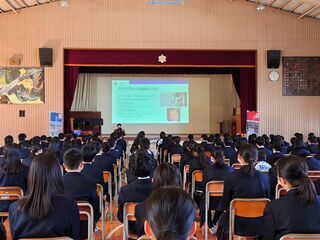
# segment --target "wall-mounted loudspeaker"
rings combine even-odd
[[[267,53],[267,66],[270,70],[271,69],[279,68],[280,64],[281,55],[281,51],[279,50],[268,50]]]
[[[40,63],[41,67],[52,67],[52,48],[39,48],[39,53]]]

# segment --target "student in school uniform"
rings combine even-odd
[[[319,152],[318,148],[319,150],[319,148],[317,140],[317,137],[315,136],[310,136],[308,139],[310,143],[307,147],[307,150],[312,154],[318,154]]]
[[[269,156],[272,155],[272,151],[264,146],[265,144],[265,139],[262,137],[260,136],[256,138],[256,144],[258,148],[258,151],[263,151],[266,155],[267,158]]]
[[[153,192],[157,190],[162,187],[169,186],[182,187],[182,180],[181,175],[179,171],[173,164],[167,163],[161,163],[156,169],[152,180]],[[145,220],[147,220],[146,208],[147,208],[146,204],[148,200],[149,199],[147,199],[135,206],[135,214],[136,220],[135,227],[138,237],[139,237],[145,234],[144,229],[144,224]]]
[[[123,217],[123,207],[126,202],[142,202],[151,194],[152,190],[152,182],[150,176],[154,166],[151,158],[147,151],[143,150],[139,150],[136,154],[135,175],[138,176],[138,179],[122,187],[121,187],[118,198],[118,211],[117,215],[119,222],[123,222],[124,218]],[[134,231],[134,228],[131,224],[130,228]]]
[[[129,158],[129,168],[127,172],[126,171],[127,177],[128,184],[129,183],[134,181],[139,177],[134,174],[134,170],[136,162],[136,155],[137,151],[142,150],[144,150],[149,156],[153,163],[153,170],[151,174],[151,178],[153,175],[154,171],[157,166],[157,162],[154,157],[154,153],[150,150],[150,140],[147,138],[141,138],[138,146],[138,150],[133,153]]]
[[[96,190],[96,183],[90,179],[81,174],[80,172],[83,166],[82,156],[80,150],[76,149],[70,149],[65,152],[64,157],[64,161],[63,165],[67,173],[63,177],[64,194],[69,197],[77,201],[85,201],[91,204],[94,210],[94,220],[95,224],[99,219],[101,215],[99,211],[99,199]],[[80,234],[81,238],[87,238],[87,222],[81,222],[80,229]]]
[[[231,136],[226,136],[224,139],[225,146],[224,149],[224,154],[225,158],[227,158],[231,160],[232,159],[236,158],[236,155],[237,153],[233,146],[233,140]]]
[[[263,232],[263,240],[279,240],[283,235],[291,233],[319,233],[320,225],[320,202],[320,198],[316,193],[314,185],[308,176],[308,169],[304,160],[292,155],[290,156],[284,157],[277,161],[276,165],[277,169],[279,182],[286,190],[289,193],[280,198],[269,203],[265,210],[264,217]]]
[[[272,155],[268,156],[267,159],[267,163],[268,163],[272,166],[274,165],[276,161],[284,156],[285,155],[281,152],[282,146],[282,145],[281,141],[274,141],[272,145],[273,151]]]
[[[20,152],[17,144],[7,144],[4,150],[4,164],[0,169],[0,186],[3,187],[13,186],[17,186],[21,187],[25,194],[27,190],[27,185],[28,173],[29,169],[21,163],[20,156]],[[3,211],[8,211],[9,205],[13,202],[11,201],[0,201],[0,210]]]
[[[10,205],[9,212],[9,219],[11,235],[13,240],[17,240],[23,238],[44,238],[68,236],[73,239],[80,240],[79,233],[80,219],[78,206],[74,200],[63,195],[63,185],[60,167],[56,158],[51,154],[45,154],[41,154],[36,156],[31,165],[28,182],[29,190],[26,196]]]
[[[105,193],[106,188],[105,187],[103,176],[103,172],[93,165],[92,162],[94,158],[96,155],[96,150],[94,146],[90,144],[86,144],[81,148],[81,152],[83,163],[83,167],[80,173],[93,181],[97,184],[99,184],[103,186]]]
[[[55,155],[55,156],[58,160],[61,166],[62,164],[63,166],[63,155],[60,148],[60,142],[58,138],[56,137],[54,137],[49,143],[49,144],[48,148],[47,153],[51,153],[51,154]]]
[[[301,156],[310,155],[310,152],[307,150],[304,142],[303,139],[298,139],[295,141],[294,150],[289,153],[292,155]]]
[[[202,186],[203,195],[201,199],[200,209],[201,221],[201,227],[205,220],[205,198],[206,186],[208,182],[213,181],[224,181],[229,174],[233,171],[233,168],[224,163],[224,159],[225,159],[224,155],[223,150],[216,150],[211,152],[212,157],[211,158],[214,163],[206,168],[204,170]],[[217,210],[218,207],[222,199],[221,197],[210,197],[210,211],[208,211],[208,226],[211,234],[215,234],[217,230],[217,226],[216,223],[218,222],[219,218],[222,213],[222,211]],[[211,210],[215,210],[214,218],[212,220],[211,214]]]
[[[182,146],[180,145],[181,139],[179,136],[174,136],[173,139],[173,143],[168,150],[168,151],[171,157],[174,154],[178,154],[182,155],[184,151]]]
[[[113,164],[116,164],[116,162],[114,162],[112,158],[108,153],[110,151],[110,147],[108,143],[104,142],[103,144],[102,142],[102,153],[95,156],[93,161],[92,164],[94,166],[98,169],[102,171],[108,171],[113,174]]]
[[[224,182],[224,190],[221,210],[227,211],[222,214],[218,224],[218,235],[219,239],[225,239],[229,228],[229,207],[232,200],[236,198],[269,198],[270,193],[269,178],[267,175],[256,170],[253,163],[258,159],[258,151],[255,145],[247,144],[241,147],[238,153],[238,160],[241,165],[240,169],[234,171],[228,175]],[[252,219],[246,218],[236,218],[235,227],[235,233],[242,236],[257,236],[261,235],[261,228],[263,220],[262,218],[256,218]]]
[[[10,135],[9,135],[5,137],[4,140],[4,146],[0,147],[0,156],[4,155],[4,149],[6,145],[13,144],[14,142],[14,140],[12,136]],[[3,162],[0,162],[1,165]]]
[[[196,233],[195,213],[195,204],[191,197],[185,191],[180,188],[174,187],[165,187],[159,189],[155,192],[152,195],[148,200],[147,205],[147,220],[145,224],[145,230],[146,234],[150,239],[167,240],[177,239],[182,240],[189,240]]]

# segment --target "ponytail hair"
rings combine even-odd
[[[211,154],[215,160],[214,166],[215,164],[217,167],[222,168],[224,166],[225,162],[224,161],[225,159],[224,152],[220,149],[212,151],[211,150]]]
[[[306,162],[302,159],[294,155],[290,155],[282,158],[277,161],[276,165],[279,177],[286,179],[292,186],[298,189],[298,193],[299,199],[302,204],[309,205],[313,203],[316,197],[316,192],[314,184],[308,176],[308,168]]]
[[[251,144],[244,144],[240,149],[238,153],[247,164],[248,165],[243,166],[242,168],[244,169],[244,173],[249,176],[253,176],[254,175],[255,167],[254,162],[257,161],[258,157],[258,152],[257,147]]]

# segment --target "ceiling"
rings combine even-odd
[[[246,1],[251,2],[257,4],[257,6],[260,4],[273,8],[297,14],[297,19],[300,19],[306,17],[310,17],[318,19],[320,19],[320,0],[248,0]]]
[[[320,19],[320,0],[241,0],[246,1],[256,4],[257,6],[261,4],[265,6],[297,14],[297,19],[300,19],[304,17],[310,17]],[[18,15],[21,10],[42,5],[60,1],[61,0],[0,0],[0,13],[12,12]],[[157,4],[180,4],[189,0],[149,0],[148,3]],[[63,0],[60,2],[68,2],[68,0]],[[232,2],[237,0],[229,0]]]
[[[0,0],[0,13],[11,12],[16,13],[14,14],[19,14],[20,10],[25,9],[32,7],[38,6],[55,2],[60,1],[58,0]]]

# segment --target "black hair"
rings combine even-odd
[[[224,166],[225,162],[224,163],[225,158],[223,150],[219,149],[215,150],[212,150],[211,153],[212,156],[215,160],[214,166],[215,165],[220,168]]]
[[[139,142],[139,145],[141,149],[148,150],[150,147],[150,141],[149,139],[144,137],[145,138],[141,138]]]
[[[150,176],[154,168],[155,168],[153,160],[146,150],[142,149],[140,149],[136,152],[135,156],[134,173],[134,174],[139,177],[145,177]]]
[[[168,186],[182,187],[182,179],[181,174],[178,168],[172,164],[170,163],[162,163],[156,168],[153,176],[153,180],[152,184],[153,186],[153,190],[155,190],[161,187]]]
[[[182,139],[178,136],[174,136],[173,138],[173,142],[177,145],[179,145],[181,140]]]
[[[160,139],[164,139],[166,137],[166,133],[163,131],[161,131],[160,134]]]
[[[42,150],[40,146],[38,145],[31,145],[30,150],[30,159],[33,160],[36,156],[40,154]]]
[[[121,126],[120,127],[122,126],[119,122],[117,125],[117,127]]]
[[[251,144],[246,144],[242,146],[241,147],[238,153],[242,158],[248,165],[243,166],[244,170],[244,173],[249,176],[253,176],[255,168],[254,163],[258,158],[258,152],[257,147]]]
[[[3,172],[10,175],[11,174],[21,173],[23,170],[23,165],[20,160],[20,152],[19,148],[17,144],[9,144],[5,146],[4,151],[4,164],[2,167]]]
[[[302,159],[293,155],[289,155],[291,156],[286,156],[278,160],[275,165],[276,165],[279,177],[286,179],[292,186],[298,188],[299,198],[301,203],[308,205],[313,203],[316,197],[316,191],[313,183],[308,176],[308,168],[306,162]]]
[[[103,142],[101,146],[102,147],[102,151],[105,153],[109,152],[111,148],[110,149],[110,145],[106,142]]]
[[[265,139],[262,137],[260,136],[256,138],[256,144],[259,146],[264,146],[265,144]]]
[[[208,141],[208,136],[206,134],[202,134],[201,137],[202,139],[206,141],[207,139]]]
[[[316,136],[311,136],[307,139],[311,142],[309,143],[317,143],[317,139],[318,140]]]
[[[239,151],[242,146],[246,144],[247,144],[247,139],[246,138],[242,138],[242,137],[236,141],[235,144],[236,149]]]
[[[64,165],[70,170],[74,170],[78,169],[82,161],[82,155],[80,150],[78,149],[73,148],[68,150],[64,153],[63,161]]]
[[[267,156],[265,152],[261,150],[259,151],[258,152],[258,160],[261,161],[266,161]]]
[[[12,136],[10,135],[9,135],[5,137],[4,140],[5,145],[9,144],[13,144],[14,140]]]
[[[224,142],[226,146],[231,146],[233,143],[232,137],[230,136],[225,136],[224,138]]]
[[[250,135],[249,135],[248,139],[248,143],[252,144],[256,144],[256,134],[252,134]]]
[[[59,133],[58,136],[59,139],[62,140],[63,140],[65,136],[64,137],[64,133]]]
[[[193,134],[189,134],[188,137],[189,141],[194,139],[194,138]]]
[[[63,186],[62,177],[58,161],[54,155],[45,153],[43,153],[36,156],[31,165],[29,174],[28,179],[28,194],[23,198],[19,201],[20,205],[19,207],[25,214],[30,216],[36,219],[40,219],[46,216],[52,209],[51,201],[51,197],[56,194],[63,194]]]
[[[294,145],[294,149],[301,149],[305,148],[305,144],[303,140],[304,139],[300,139],[300,138],[296,140]]]
[[[281,151],[282,150],[283,144],[282,142],[277,140],[278,141],[274,141],[272,145],[272,148],[277,151]]]
[[[18,141],[21,142],[25,141],[27,137],[28,136],[24,133],[20,133],[18,136]]]
[[[189,234],[195,219],[195,204],[193,200],[189,195],[189,194],[180,188],[174,187],[164,187],[166,188],[161,188],[151,194],[147,201],[147,218],[151,228],[157,240],[186,240]]]
[[[92,145],[96,148],[96,152],[99,153],[101,149],[101,145],[99,141],[92,141],[91,145]]]
[[[197,157],[199,161],[202,168],[204,169],[208,167],[208,163],[207,158],[205,151],[205,150],[202,146],[198,144],[197,146],[196,144],[196,147]]]
[[[89,144],[85,144],[85,145],[81,147],[81,151],[82,157],[84,162],[92,162],[97,153],[96,150],[96,149],[93,145]]]

